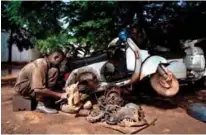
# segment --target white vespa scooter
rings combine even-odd
[[[133,39],[124,36],[124,32],[122,32],[118,38],[116,38],[110,42],[109,47],[115,44],[119,39],[122,40],[125,45],[126,63],[126,68],[128,73],[132,73],[129,78],[126,78],[110,82],[107,81],[104,75],[104,68],[108,61],[107,54],[102,54],[95,57],[84,58],[73,62],[72,64],[76,69],[72,71],[69,77],[66,82],[66,87],[74,83],[89,80],[95,79],[97,83],[96,84],[96,91],[103,91],[112,85],[116,87],[120,87],[128,85],[131,85],[137,81],[141,81],[145,77],[151,75],[151,84],[155,91],[159,94],[166,97],[170,97],[176,95],[179,90],[179,83],[177,79],[187,78],[187,66],[182,62],[178,61],[168,62],[165,58],[158,56],[153,56],[149,55],[148,51],[144,50],[140,50],[136,44],[131,40]],[[118,94],[121,91],[116,90]],[[202,64],[205,65],[205,63]],[[205,70],[204,73],[205,76]],[[204,56],[203,59],[204,61]]]
[[[174,95],[178,92],[177,87],[180,87],[179,86],[176,79],[180,82],[186,83],[191,82],[196,82],[201,80],[202,85],[206,88],[206,68],[205,55],[203,50],[200,47],[194,46],[198,43],[206,39],[197,39],[195,40],[187,40],[184,42],[182,42],[182,47],[185,51],[185,55],[181,58],[177,58],[173,59],[166,59],[163,57],[152,55],[149,54],[148,50],[139,50],[140,55],[141,59],[141,66],[139,72],[140,76],[139,76],[138,80],[135,79],[135,81],[141,81],[145,76],[151,75],[151,77],[150,82],[153,88],[161,95],[166,96],[170,96]],[[173,83],[175,84],[170,84],[174,87],[169,87],[167,83],[162,84],[161,80],[161,76],[158,75],[159,72],[163,75],[162,71],[163,71],[162,69],[166,69],[164,71],[168,71],[169,75],[170,74],[170,78],[173,77]],[[131,68],[134,67],[134,62],[131,61],[134,61],[132,54],[132,50],[128,49],[126,51],[127,63],[127,67]],[[120,38],[116,38],[108,45],[110,46],[115,44],[119,39]],[[130,45],[134,44],[131,40]],[[173,75],[169,73],[170,71]],[[161,70],[160,67],[162,68]],[[164,68],[166,67],[167,69]]]

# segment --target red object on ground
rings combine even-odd
[[[71,73],[66,73],[64,76],[64,77],[65,82],[68,78],[70,74]]]

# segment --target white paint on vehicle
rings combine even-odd
[[[130,71],[134,71],[135,69],[135,61],[136,57],[135,59],[135,54],[131,48],[127,48],[126,51],[126,60],[127,70]]]
[[[143,74],[145,76],[155,73],[159,64],[162,63],[167,63],[167,60],[165,58],[158,56],[153,56],[151,57],[145,61],[143,65],[142,66],[142,70],[141,74]]]
[[[180,61],[175,61],[171,62],[169,66],[167,68],[174,74],[177,79],[185,79],[187,77],[186,72],[187,74],[187,70],[186,67],[184,63]]]

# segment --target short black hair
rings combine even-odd
[[[61,54],[64,58],[65,56],[65,55],[63,51],[61,50],[56,50],[49,53],[49,55],[51,55],[55,53]]]

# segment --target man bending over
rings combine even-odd
[[[57,99],[66,99],[67,96],[66,93],[62,93],[53,91],[52,88],[55,84],[58,76],[58,68],[65,57],[64,53],[61,51],[57,51],[50,53],[47,57],[36,59],[36,60],[32,62],[27,64],[20,72],[17,78],[17,81],[14,88],[17,93],[24,97],[28,97],[36,99],[38,103],[36,109],[38,111],[45,113],[54,114],[52,113],[57,113],[57,110],[53,109],[47,107],[45,103],[45,99],[51,97]]]

